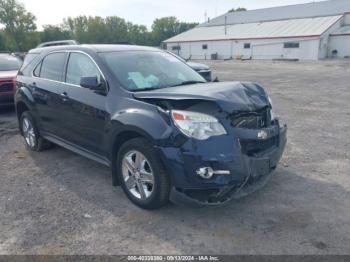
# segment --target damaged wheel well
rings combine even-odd
[[[112,149],[112,157],[111,155],[112,161],[112,174],[113,186],[119,186],[120,184],[117,174],[117,165],[116,163],[118,155],[118,152],[121,146],[126,142],[132,139],[140,137],[143,138],[147,139],[146,137],[137,132],[133,131],[123,131],[123,132],[117,135],[114,141],[114,143]]]

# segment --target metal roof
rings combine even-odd
[[[315,2],[304,4],[292,5],[261,9],[245,11],[239,12],[227,13],[211,20],[209,23],[205,23],[199,26],[212,26],[225,25],[225,16],[227,20],[227,24],[253,23],[257,22],[282,20],[302,18],[340,15],[350,11],[350,0],[330,0],[328,1]]]
[[[350,25],[348,26],[344,26],[339,28],[333,32],[332,33],[331,35],[334,36],[349,35],[350,35]]]
[[[228,25],[225,31],[225,26],[197,27],[167,40],[164,42],[188,42],[203,41],[224,40],[265,39],[282,38],[305,37],[317,37],[321,35],[342,17],[342,15],[336,16],[321,17],[297,19],[275,21]]]

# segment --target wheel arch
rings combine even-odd
[[[152,106],[150,106],[149,110],[143,109],[134,109],[124,110],[113,115],[110,128],[113,130],[110,134],[108,141],[112,141],[112,146],[109,152],[109,157],[112,167],[112,171],[113,185],[119,185],[117,174],[116,160],[118,156],[118,151],[122,144],[130,140],[131,139],[139,137],[144,138],[149,141],[152,145],[157,146],[166,138],[170,137],[172,130],[170,126],[166,122],[159,114],[158,110]]]
[[[153,138],[142,130],[138,128],[134,127],[130,127],[125,129],[117,134],[115,134],[112,145],[112,149],[110,153],[112,169],[112,177],[113,185],[116,186],[120,185],[120,182],[118,178],[117,171],[117,164],[118,152],[121,146],[128,141],[135,138],[143,138],[147,140],[153,144],[155,144],[155,142]]]
[[[15,104],[16,112],[18,120],[19,120],[24,111],[29,111],[33,110],[34,106],[34,99],[29,88],[25,86],[21,86],[16,90],[15,97]]]
[[[20,120],[20,118],[25,111],[29,111],[30,109],[28,105],[24,102],[22,101],[18,101],[16,104],[16,111],[17,119]]]

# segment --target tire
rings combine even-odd
[[[124,192],[131,201],[138,206],[144,209],[156,209],[165,205],[169,202],[170,186],[170,179],[161,162],[158,154],[152,144],[143,138],[135,138],[124,143],[119,150],[117,160],[117,172],[119,180]],[[139,189],[141,185],[141,192]]]
[[[51,147],[52,145],[50,142],[41,137],[34,119],[29,111],[26,111],[21,115],[20,120],[20,127],[21,133],[24,138],[27,148],[31,150],[32,151],[38,151],[36,152],[42,151]]]

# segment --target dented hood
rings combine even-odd
[[[211,101],[217,103],[220,108],[228,113],[240,111],[255,111],[270,105],[269,104],[268,96],[262,87],[254,83],[246,82],[220,82],[218,83],[208,83],[165,88],[157,90],[138,92],[133,93],[135,98],[144,99],[155,99],[178,100],[198,100]]]

